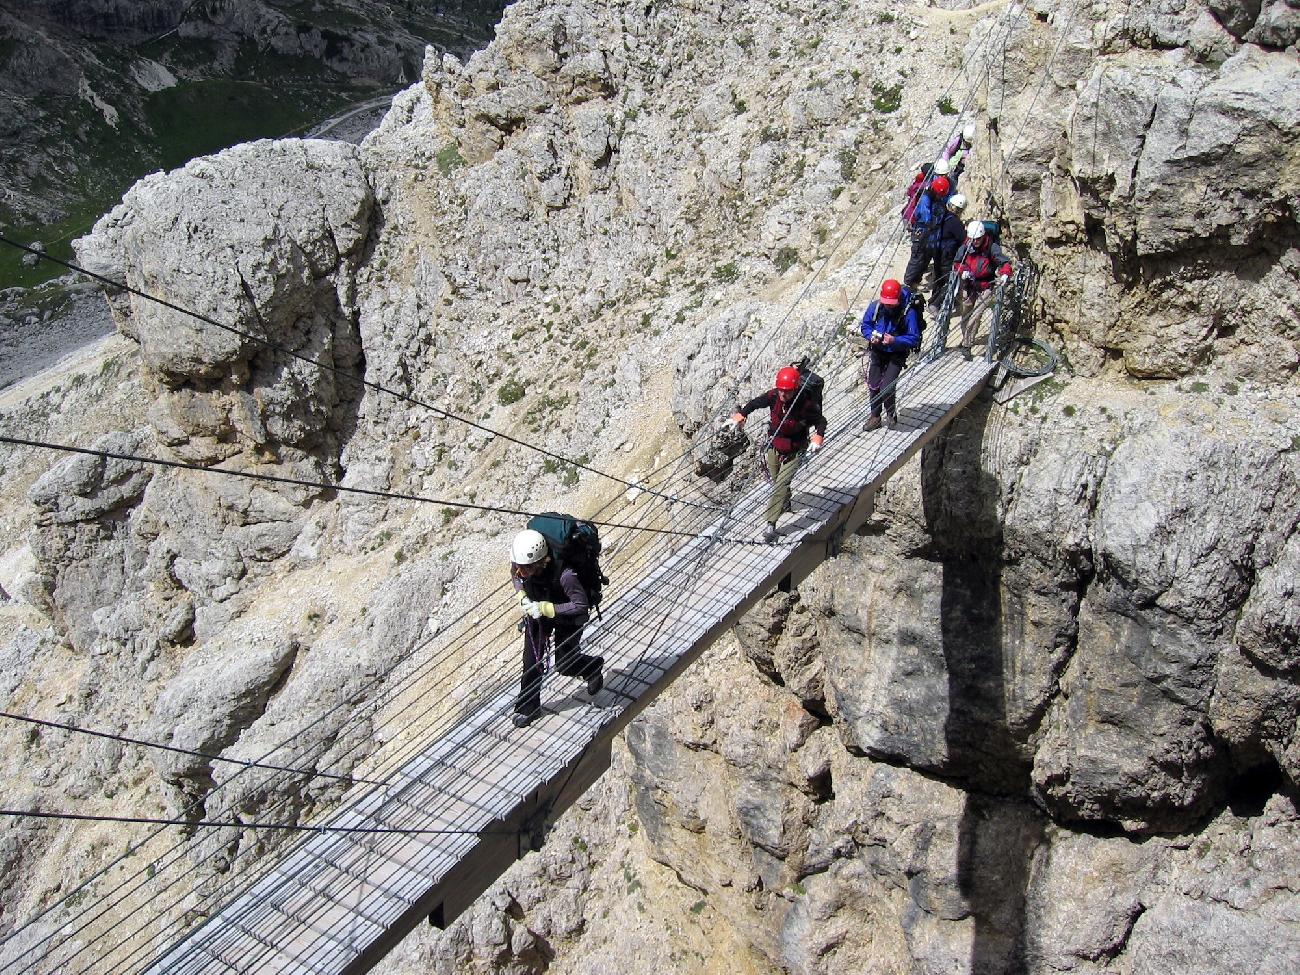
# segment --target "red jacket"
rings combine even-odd
[[[969,292],[981,293],[992,287],[998,274],[1010,274],[1011,264],[998,244],[990,241],[988,245],[983,247],[972,246],[969,241],[958,252],[956,262],[953,267],[953,273],[963,279],[962,284]],[[967,280],[963,277],[968,271],[970,276]]]

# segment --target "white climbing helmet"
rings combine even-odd
[[[965,125],[962,131],[962,139],[969,144],[973,143],[976,133],[976,126],[974,122],[970,122]]]
[[[973,242],[978,241],[984,237],[986,233],[986,229],[982,221],[972,221],[966,225],[967,236]]]
[[[539,562],[547,556],[548,552],[546,540],[540,532],[530,529],[526,529],[519,532],[512,541],[511,548],[511,554],[512,562],[517,565],[531,565]]]
[[[932,165],[932,174],[935,176],[947,176],[950,170],[950,165],[948,161],[943,159],[938,159]]]
[[[960,215],[967,203],[966,197],[960,193],[956,193],[949,198],[946,205],[950,212],[956,215]]]

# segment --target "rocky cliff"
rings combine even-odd
[[[148,0],[45,0],[0,8],[0,130],[5,136],[0,158],[6,177],[0,218],[44,240],[87,224],[42,233],[41,225],[82,217],[82,210],[118,196],[139,174],[209,151],[254,134],[278,134],[320,120],[329,109],[415,79],[427,44],[465,56],[488,41],[503,4],[494,0],[437,5],[356,3],[346,0],[306,4],[256,0]]]
[[[1294,170],[1300,114],[1296,9],[1284,3],[917,6],[520,1],[508,10],[495,43],[466,62],[436,56],[361,149],[306,141],[248,145],[141,182],[78,248],[91,267],[276,343],[632,477],[857,310],[886,267],[902,268],[893,212],[910,163],[937,153],[959,114],[981,130],[962,187],[1041,271],[1034,319],[1065,356],[1056,379],[1021,394],[983,397],[879,497],[874,522],[794,593],[772,596],[626,733],[611,774],[449,932],[412,935],[384,965],[387,972],[1292,972],[1300,960],[1297,544],[1300,266]],[[11,707],[249,756],[294,732],[331,748],[321,768],[359,760],[366,726],[309,723],[332,702],[363,697],[367,676],[435,640],[441,621],[497,573],[511,520],[156,471],[7,451],[3,620]],[[531,508],[590,505],[611,487],[373,390],[362,390],[125,294],[110,297],[123,334],[104,359],[54,386],[9,393],[3,426],[233,468]],[[5,729],[6,787],[25,802],[174,811],[212,785],[209,765]],[[7,922],[108,854],[104,833],[11,823],[4,834]],[[249,793],[246,808],[295,813],[329,797],[325,787],[286,798]]]

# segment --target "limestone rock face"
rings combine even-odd
[[[210,640],[202,659],[193,659],[161,690],[151,718],[150,737],[189,751],[216,754],[231,744],[262,712],[272,691],[292,664],[298,647],[272,632],[233,631],[224,647]],[[177,791],[176,812],[184,811],[188,803],[212,787],[213,763],[194,755],[161,751],[151,757],[162,779]],[[222,766],[228,775],[230,766]]]
[[[128,293],[115,298],[121,328],[139,341],[144,364],[159,381],[159,400],[151,419],[160,439],[187,461],[207,463],[243,452],[336,454],[338,436],[348,423],[347,408],[360,397],[356,384],[341,383],[333,369],[356,373],[361,364],[351,283],[367,236],[373,200],[354,148],[343,143],[285,142],[246,145],[191,163],[179,173],[145,179],[78,246],[78,256],[92,270],[153,295],[166,283],[165,305]],[[263,341],[287,348],[295,357],[270,354]],[[271,205],[248,207],[250,197]],[[209,319],[198,320],[168,304]]]
[[[86,650],[94,636],[93,614],[117,600],[127,586],[125,562],[131,542],[127,519],[130,509],[140,501],[154,472],[140,463],[74,455],[57,464],[33,484],[27,497],[41,514],[32,536],[32,552],[39,566],[40,600],[64,623],[73,645]],[[108,434],[94,443],[93,449],[126,455],[135,454],[148,439],[146,431],[139,430],[129,434]]]
[[[1021,127],[1030,151],[1011,164],[1026,190],[1010,197],[1018,234],[1043,235],[1063,267],[1073,259],[1075,272],[1051,283],[1043,296],[1048,316],[1067,306],[1076,310],[1061,331],[1077,368],[1100,370],[1106,349],[1118,354],[1130,375],[1177,378],[1198,367],[1213,367],[1230,377],[1274,381],[1294,376],[1296,368],[1297,235],[1296,186],[1285,160],[1294,141],[1300,66],[1288,44],[1237,43],[1199,3],[1138,7],[1105,24],[1113,37],[1099,55],[1081,61],[1069,81],[1080,89],[1072,102],[1059,93],[1037,125]],[[1234,7],[1235,15],[1250,17],[1248,5]]]

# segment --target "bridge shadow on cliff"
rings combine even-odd
[[[954,784],[966,789],[965,807],[959,824],[957,878],[973,919],[969,971],[975,975],[1012,975],[1027,972],[1027,905],[1034,857],[1043,840],[1043,819],[1027,800],[1030,768],[1016,742],[1008,721],[1008,701],[1015,688],[1004,628],[1002,591],[1003,539],[997,480],[985,472],[982,458],[997,432],[990,397],[984,394],[923,454],[923,508],[942,568],[941,637],[948,678],[948,712],[945,723],[946,773]]]

